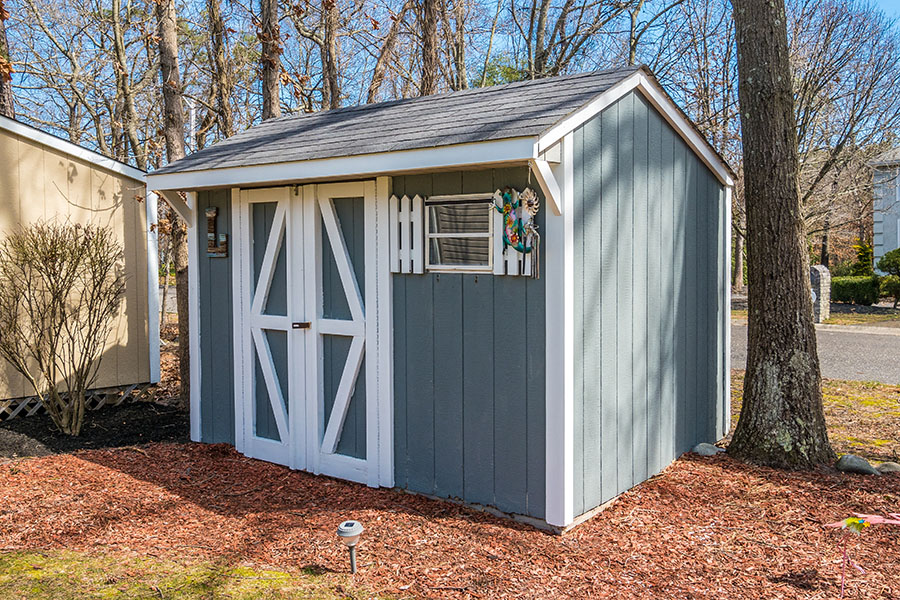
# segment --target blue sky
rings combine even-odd
[[[900,0],[876,0],[876,4],[886,13],[891,17],[900,17]]]

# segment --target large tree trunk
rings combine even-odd
[[[821,394],[821,382],[812,310],[807,257],[799,199],[797,141],[789,61],[784,0],[733,0],[738,53],[739,93],[744,160],[749,278],[749,318],[747,366],[741,415],[728,452],[739,458],[757,463],[790,468],[805,468],[832,461],[835,456],[828,440]]]
[[[262,115],[263,120],[274,118],[281,116],[280,99],[280,85],[281,69],[280,56],[281,50],[278,11],[278,0],[261,0],[261,35],[262,49],[261,58],[262,80],[262,98],[263,102]]]
[[[213,62],[215,82],[217,118],[221,132],[224,137],[231,137],[234,133],[233,115],[231,108],[231,101],[233,86],[226,57],[227,45],[225,35],[225,26],[221,11],[220,0],[207,0],[207,7],[213,51]]]
[[[422,55],[422,64],[420,94],[422,96],[430,95],[435,93],[437,84],[438,60],[438,35],[437,31],[438,19],[438,0],[422,0],[421,15]]]
[[[324,82],[323,109],[335,109],[340,107],[341,99],[341,94],[338,74],[337,55],[337,31],[339,19],[338,9],[336,0],[323,0],[322,14],[324,35],[323,40],[323,63],[324,71],[323,76]]]
[[[0,0],[0,115],[10,118],[15,118],[12,89],[12,67],[5,27],[5,22],[9,16],[4,7],[4,1]]]
[[[184,133],[184,116],[178,57],[177,34],[177,17],[173,0],[160,0],[156,8],[159,31],[160,69],[162,81],[164,120],[164,132],[168,161],[172,162],[185,156]],[[186,228],[185,224],[177,220],[174,210],[170,210],[172,243],[172,250],[176,274],[176,303],[178,319],[180,394],[182,403],[187,406],[190,400],[190,383],[188,262],[188,250]]]

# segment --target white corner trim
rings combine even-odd
[[[546,455],[546,521],[551,525],[565,527],[574,521],[574,268],[573,143],[571,134],[564,138],[562,162],[563,176],[561,215],[548,213],[546,221],[546,232],[544,241],[546,266]]]
[[[187,220],[188,224],[187,236],[189,264],[188,273],[189,287],[189,335],[190,389],[190,417],[191,439],[196,442],[201,441],[201,369],[199,283],[199,234],[196,220],[198,216],[194,213],[189,215]],[[192,206],[196,206],[196,192],[188,192],[188,199]]]
[[[87,149],[40,130],[0,115],[0,129],[61,152],[96,166],[140,182],[146,182],[146,172],[93,151]]]
[[[724,425],[723,432],[725,436],[729,433],[731,424],[731,282],[732,246],[731,240],[732,224],[732,186],[725,186],[724,209],[724,263],[723,267],[724,287],[724,293],[722,299],[722,323],[724,335],[723,348],[719,351],[723,353],[724,361],[723,387],[724,411]]]
[[[374,175],[393,174],[426,170],[469,167],[507,163],[524,163],[535,157],[535,136],[529,136],[433,148],[378,153],[355,156],[330,158],[251,166],[157,174],[148,174],[147,181],[152,190],[192,190],[236,186],[254,186],[321,181],[331,179],[367,178]]]
[[[145,196],[147,239],[148,313],[148,339],[150,383],[159,383],[161,375],[160,358],[160,312],[159,279],[158,230],[158,196],[152,192],[147,192]]]
[[[548,150],[567,134],[589,120],[633,90],[638,90],[656,109],[701,159],[723,185],[732,187],[734,183],[728,168],[703,136],[699,134],[695,127],[668,97],[658,83],[642,71],[637,71],[605,91],[589,103],[550,128],[540,136],[537,145],[537,154],[543,153]]]
[[[549,162],[545,160],[537,159],[533,159],[529,161],[532,171],[535,175],[553,214],[557,215],[561,215],[562,198],[562,194],[559,183]],[[555,163],[554,167],[559,165],[559,163]]]
[[[171,190],[158,190],[156,193],[163,197],[166,201],[179,216],[183,220],[187,223],[189,229],[193,227],[194,219],[191,215],[191,211],[196,204],[196,195],[192,196],[188,194],[188,203],[182,200],[179,192]]]
[[[390,215],[390,200],[392,193],[392,181],[390,177],[378,177],[375,182],[375,196],[374,200],[376,225],[375,254],[373,258],[374,286],[377,296],[374,312],[370,306],[368,315],[375,325],[375,339],[377,344],[378,454],[377,470],[379,475],[379,484],[384,487],[394,487],[394,389],[393,366],[393,325],[392,276],[390,268],[391,256],[390,228],[393,226]],[[369,264],[366,268],[367,278],[366,289],[369,290]],[[372,339],[372,335],[367,335],[367,339]]]
[[[242,453],[246,452],[245,437],[245,408],[248,401],[245,391],[244,375],[245,371],[244,360],[252,358],[246,350],[243,334],[244,330],[244,291],[242,287],[244,259],[244,225],[242,221],[241,189],[231,187],[230,194],[231,217],[229,246],[232,276],[232,345],[233,363],[234,437],[236,450]]]

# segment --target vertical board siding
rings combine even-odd
[[[206,252],[206,235],[197,236],[199,246],[200,335],[201,373],[201,440],[210,443],[234,443],[234,400],[232,320],[232,267],[234,242],[232,226],[231,190],[200,191],[197,196],[197,209],[202,216],[207,207],[218,207],[217,231],[229,235],[229,255],[224,258],[208,258]]]
[[[0,240],[15,227],[41,220],[108,226],[122,249],[127,280],[124,297],[105,348],[94,387],[98,388],[148,382],[150,378],[147,265],[147,223],[145,205],[142,201],[146,193],[144,184],[7,131],[0,132]],[[35,394],[26,380],[4,361],[0,362],[0,398],[15,398]]]
[[[663,119],[638,93],[631,93],[576,131],[574,172],[576,217],[575,236],[576,268],[582,279],[575,292],[584,296],[575,302],[576,358],[576,431],[575,444],[575,515],[590,510],[663,469],[671,461],[700,441],[716,441],[723,407],[718,358],[723,337],[719,326],[720,262],[724,192],[716,179]]]
[[[544,289],[542,280],[485,274],[430,273],[423,275],[394,275],[395,433],[395,484],[410,490],[492,506],[508,512],[543,518],[545,501],[544,462],[545,342]],[[395,194],[420,195],[490,192],[510,185],[520,189],[529,185],[527,168],[518,168],[415,175],[393,178],[393,190]]]

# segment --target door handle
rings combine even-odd
[[[311,323],[309,322],[293,322],[292,325],[292,329],[310,329],[311,327]]]

